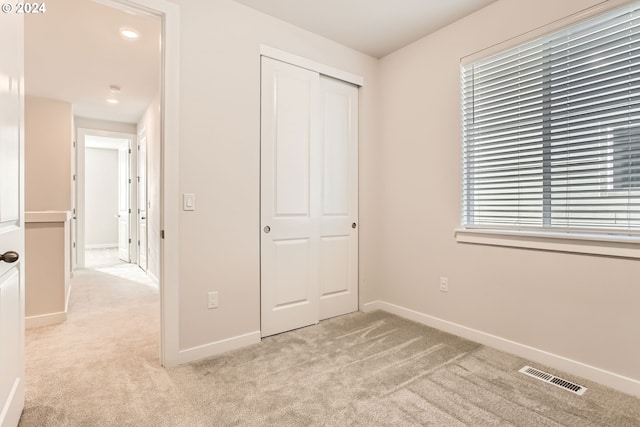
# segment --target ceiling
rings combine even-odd
[[[382,57],[492,3],[497,0],[234,0],[252,8],[377,58]]]
[[[117,10],[100,3],[104,0],[57,0],[47,5],[46,14],[25,15],[25,86],[27,94],[66,101],[73,104],[75,116],[130,123],[136,123],[159,90],[160,68],[160,20],[156,17]],[[240,3],[375,57],[381,57],[491,3],[496,0],[234,0]],[[136,29],[142,36],[136,41],[126,40],[118,32],[123,27]],[[113,95],[108,88],[112,85],[120,86],[121,91]],[[120,102],[114,105],[107,103],[106,98],[116,98]]]
[[[160,89],[160,20],[154,17],[117,10],[90,0],[57,0],[47,4],[46,14],[25,15],[25,92],[30,95],[72,102],[75,116],[131,123],[136,123]],[[118,31],[122,28],[136,29],[141,35],[137,40],[124,39]],[[120,86],[121,90],[116,95],[110,92],[110,85]],[[118,99],[119,104],[108,104],[106,98]]]

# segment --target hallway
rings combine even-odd
[[[166,408],[169,403],[179,400],[171,389],[166,373],[159,363],[159,293],[157,288],[136,265],[123,263],[107,266],[107,252],[103,251],[102,257],[94,257],[93,263],[104,265],[91,270],[78,270],[72,280],[68,318],[65,323],[26,331],[26,404],[20,426],[94,425],[98,419],[107,425],[123,425],[140,418],[151,421],[160,408]],[[163,410],[162,422],[167,422],[168,411]],[[163,388],[167,392],[158,395]]]

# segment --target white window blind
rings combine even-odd
[[[559,231],[629,235],[640,235],[640,3],[633,4],[462,67],[463,160],[462,225],[466,228]]]

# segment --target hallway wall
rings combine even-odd
[[[72,177],[71,166],[72,158],[73,124],[72,105],[67,102],[31,96],[25,96],[25,211],[67,211],[72,209],[71,193]]]
[[[85,148],[85,249],[112,247],[118,247],[118,221],[116,217],[118,210],[119,150],[111,149]]]

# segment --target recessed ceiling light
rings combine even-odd
[[[121,88],[119,86],[115,85],[111,85],[109,88],[111,93],[116,94],[120,92],[121,90]]]
[[[106,100],[108,103],[113,104],[118,104],[119,101],[116,99],[110,98]]]
[[[121,35],[126,38],[129,39],[134,40],[140,38],[139,33],[134,30],[128,28],[124,28],[120,30]]]

